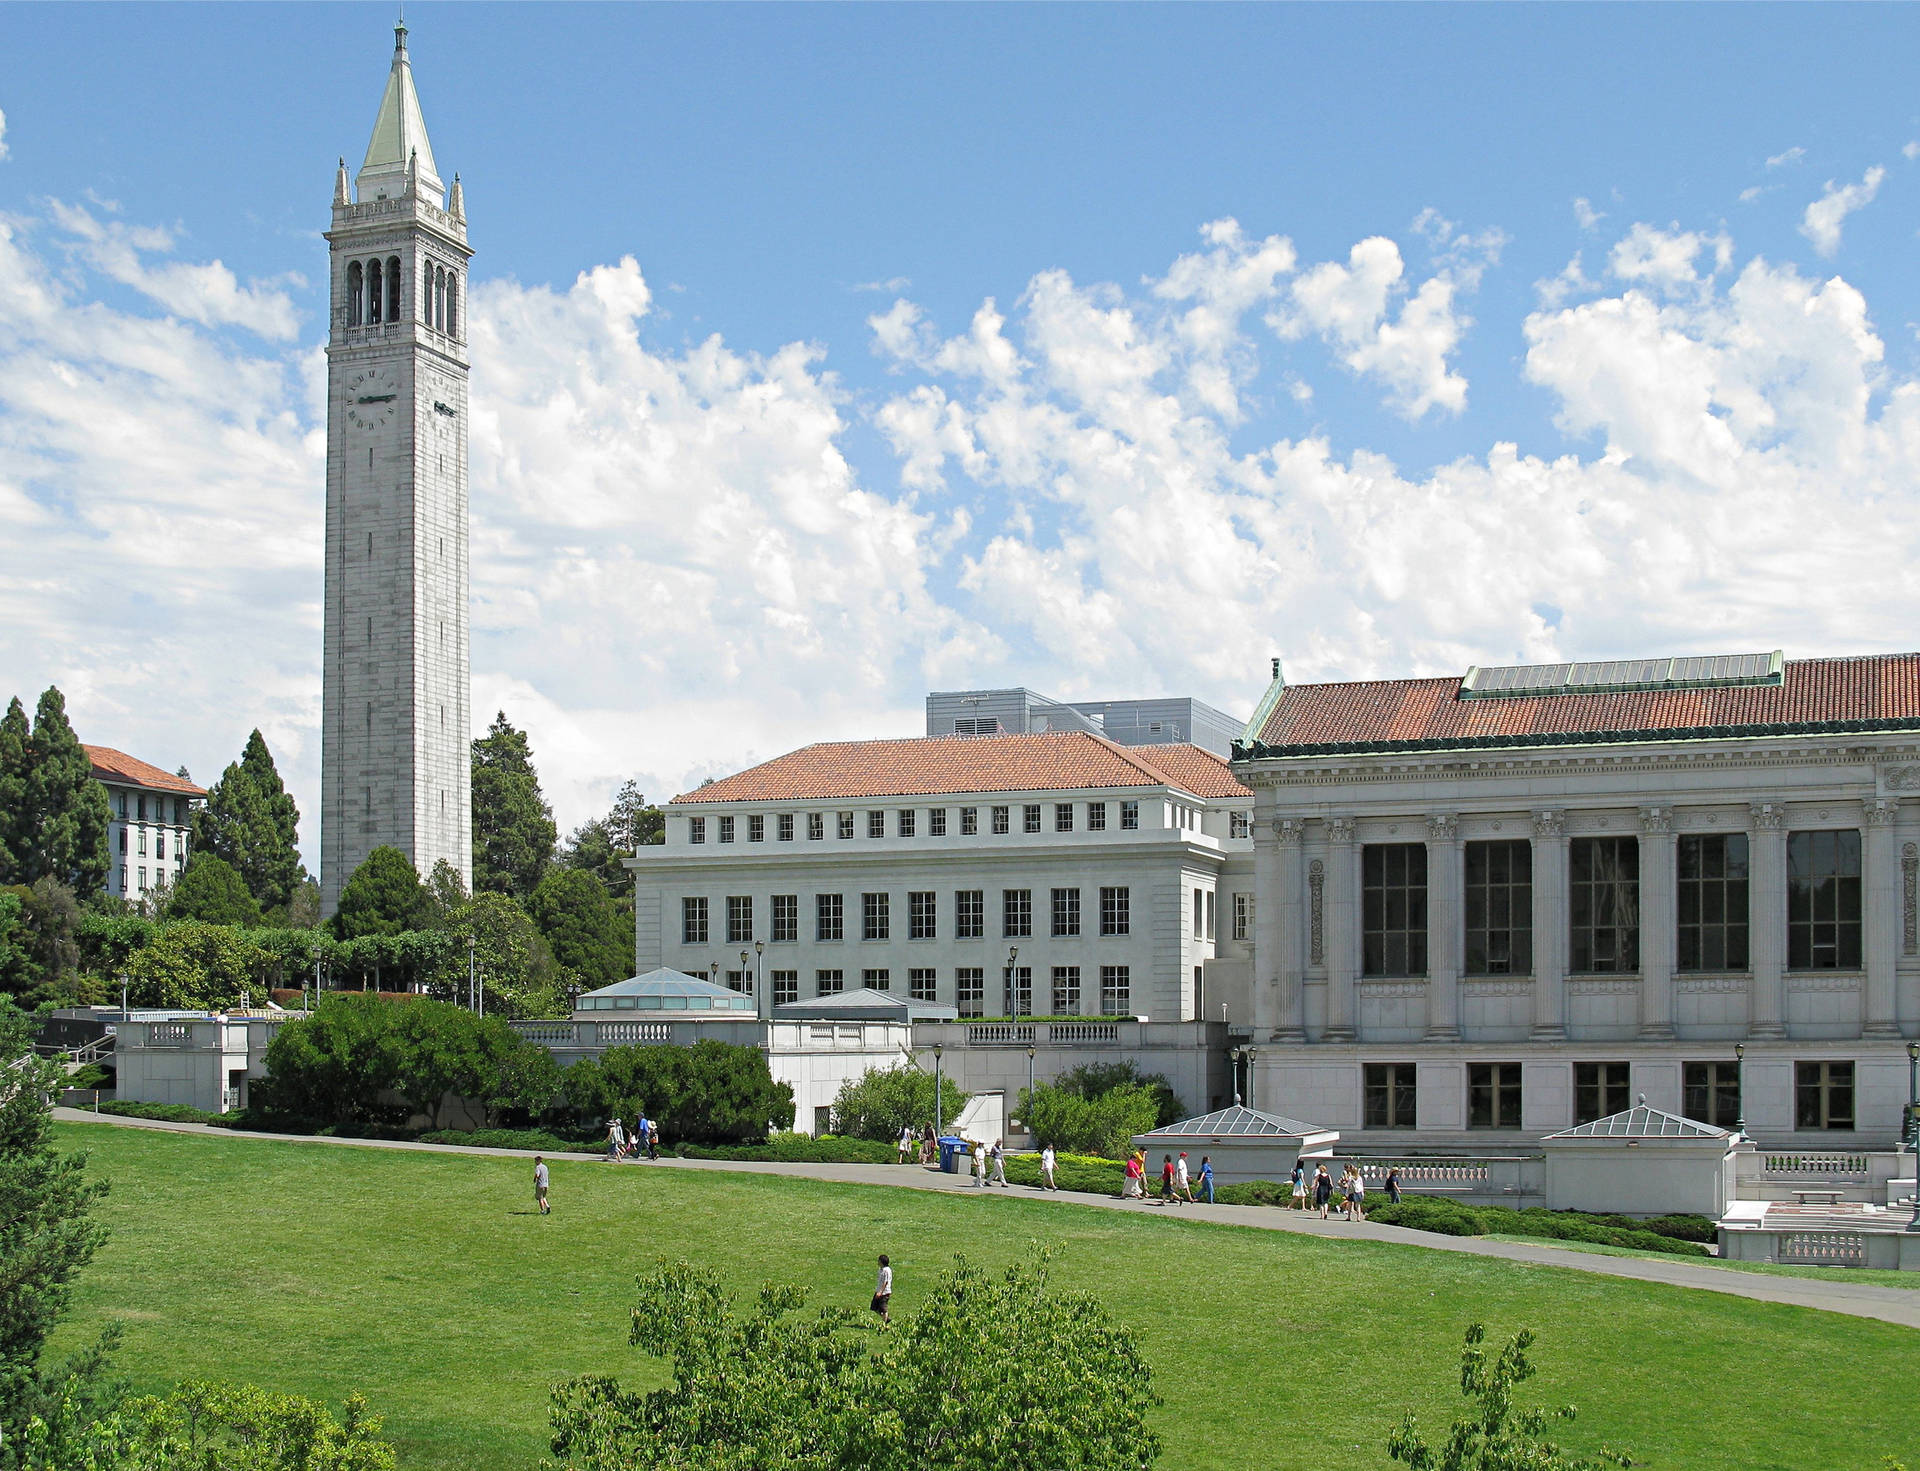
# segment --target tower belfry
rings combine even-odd
[[[323,912],[331,913],[349,876],[376,846],[394,846],[408,855],[423,878],[443,859],[471,883],[470,686],[468,631],[468,475],[467,236],[462,185],[456,175],[449,198],[434,163],[401,23],[397,25],[391,67],[365,157],[351,184],[342,158],[334,182],[330,252],[321,884]]]

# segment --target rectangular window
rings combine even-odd
[[[148,856],[148,835],[146,829],[143,827],[138,830],[137,837],[137,856]]]
[[[963,807],[960,812],[961,835],[978,835],[978,809],[974,807]]]
[[[747,818],[747,840],[752,843],[759,843],[765,841],[765,820],[763,815],[754,814]]]
[[[1521,1125],[1522,1068],[1520,1063],[1470,1063],[1468,1069],[1468,1127],[1478,1129],[1518,1129]]]
[[[1010,808],[1006,806],[993,806],[991,810],[991,832],[995,835],[1005,835],[1009,833]]]
[[[1745,971],[1749,965],[1749,879],[1747,834],[1681,835],[1677,842],[1677,966],[1682,971]]]
[[[156,835],[156,857],[162,860],[166,859],[166,832],[161,832]]]
[[[1233,898],[1233,923],[1232,938],[1237,941],[1246,941],[1251,939],[1253,931],[1253,895],[1246,893],[1234,893]]]
[[[1041,806],[1037,804],[1023,804],[1023,832],[1027,834],[1038,834],[1041,830]]]
[[[914,968],[909,970],[909,990],[910,998],[917,1001],[932,1002],[937,999],[937,970],[930,968]]]
[[[862,983],[865,988],[883,992],[890,990],[890,971],[886,968],[867,968],[862,971]]]
[[[837,814],[837,837],[841,840],[851,840],[855,834],[855,827],[854,814],[850,812],[842,812]]]
[[[910,891],[908,895],[909,903],[909,940],[934,940],[937,936],[936,893],[932,891]]]
[[[912,809],[902,809],[896,813],[896,833],[899,838],[910,838],[915,836],[916,824],[916,811]]]
[[[119,888],[124,894],[128,889],[128,866],[124,863],[119,866]]]
[[[1137,830],[1139,826],[1139,803],[1135,801],[1121,801],[1120,806],[1120,826],[1122,830]]]
[[[774,970],[769,973],[772,989],[772,1004],[777,1006],[798,1001],[798,970]]]
[[[1532,974],[1531,920],[1531,843],[1525,839],[1465,843],[1464,848],[1464,971],[1468,976]]]
[[[1126,965],[1103,965],[1100,969],[1101,993],[1101,1014],[1109,1016],[1123,1016],[1131,1013],[1130,983],[1130,967]]]
[[[1247,839],[1250,835],[1250,815],[1244,811],[1235,810],[1229,813],[1229,837],[1237,839]]]
[[[977,1017],[984,1014],[984,969],[979,967],[961,967],[956,970],[956,1007],[961,1017]]]
[[[735,836],[735,818],[729,814],[718,817],[718,830],[717,839],[719,843],[730,844],[734,842]]]
[[[955,937],[961,939],[978,939],[984,936],[984,913],[983,890],[962,890],[955,893]]]
[[[770,941],[774,943],[796,943],[798,939],[798,896],[794,894],[774,894],[771,899],[771,926]]]
[[[841,941],[844,933],[843,923],[844,917],[843,896],[839,894],[817,894],[816,899],[816,941]]]
[[[947,828],[948,810],[944,808],[929,809],[929,835],[933,837],[943,837],[947,835]]]
[[[1053,966],[1052,971],[1052,1015],[1074,1015],[1080,1013],[1081,987],[1080,966]]]
[[[1216,893],[1212,889],[1205,892],[1205,939],[1211,943],[1216,937]]]
[[[1031,891],[1027,889],[1003,890],[1003,936],[1017,938],[1031,936]]]
[[[1032,1014],[1032,972],[1030,967],[1007,967],[1004,972],[1006,997],[1005,1013],[1010,1016],[1027,1016]]]
[[[1080,892],[1079,888],[1054,888],[1051,895],[1052,915],[1052,937],[1078,937],[1081,932],[1081,913]]]
[[[794,840],[795,834],[794,816],[790,812],[777,815],[777,840],[781,842],[790,842]]]
[[[1854,1063],[1850,1061],[1796,1062],[1795,1067],[1795,1128],[1802,1130],[1852,1130],[1855,1126],[1854,1097]]]
[[[704,945],[708,943],[709,927],[708,900],[704,897],[686,897],[682,899],[683,921],[683,944],[694,945]]]
[[[753,938],[753,900],[751,896],[727,896],[727,940],[728,944],[749,943]]]
[[[1858,830],[1791,832],[1788,839],[1788,968],[1794,970],[1859,969],[1861,965],[1861,844]]]
[[[1362,914],[1363,974],[1370,976],[1417,976],[1427,974],[1427,855],[1424,843],[1364,844],[1362,855]]]
[[[1569,845],[1570,883],[1570,941],[1569,966],[1572,973],[1635,972],[1639,967],[1638,840],[1631,837],[1609,838],[1574,838]]]
[[[1105,937],[1122,937],[1130,935],[1130,888],[1126,886],[1108,886],[1100,889],[1100,936]]]
[[[1412,1063],[1368,1063],[1363,1066],[1363,1127],[1369,1129],[1417,1129],[1416,1065]]]
[[[127,830],[124,826],[119,829],[118,840],[118,850],[123,856],[128,852]]]
[[[821,996],[839,994],[844,988],[843,970],[838,969],[821,969],[816,971],[816,993]]]
[[[753,975],[751,971],[743,970],[727,970],[724,974],[725,983],[730,990],[749,995],[753,994]]]
[[[143,893],[147,891],[148,885],[147,870],[146,866],[140,865],[137,874],[139,892]]]
[[[890,939],[890,895],[885,892],[867,892],[862,894],[862,936],[864,941],[884,941]]]
[[[816,812],[807,814],[807,836],[809,841],[819,841],[824,839],[824,814]]]
[[[1056,803],[1054,806],[1055,832],[1068,833],[1074,831],[1074,808],[1072,803]]]
[[[1203,891],[1194,888],[1191,892],[1192,910],[1192,919],[1191,923],[1192,937],[1197,940],[1204,939],[1204,910]]]
[[[1687,1118],[1726,1129],[1735,1129],[1742,1116],[1739,1062],[1731,1060],[1683,1063],[1683,1111]]]
[[[1574,1124],[1583,1124],[1626,1111],[1631,1105],[1630,1066],[1625,1062],[1584,1062],[1574,1064],[1575,1106]]]
[[[885,811],[869,811],[867,815],[867,836],[871,839],[884,838],[885,828]]]
[[[1103,802],[1090,802],[1087,807],[1087,827],[1090,832],[1100,832],[1106,830],[1107,803]]]

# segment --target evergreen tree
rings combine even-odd
[[[494,892],[524,900],[531,895],[553,857],[557,836],[551,810],[541,794],[527,736],[509,724],[503,711],[498,713],[486,736],[472,742],[473,885],[475,893]]]
[[[554,868],[541,880],[525,908],[546,941],[556,962],[577,974],[590,990],[625,978],[632,972],[633,932],[630,920],[624,919],[600,883],[591,874],[574,868]]]
[[[85,896],[103,890],[109,867],[107,834],[110,812],[106,788],[93,778],[91,762],[66,717],[64,698],[56,686],[48,688],[39,699],[28,749],[25,795],[15,830],[16,860],[21,864],[20,881],[29,883],[47,876]]]
[[[633,874],[623,866],[622,860],[633,856],[639,846],[664,843],[664,815],[659,808],[648,803],[635,781],[629,780],[621,787],[607,816],[581,825],[572,835],[561,858],[567,867],[591,873],[615,900],[623,913],[632,914]]]
[[[26,816],[27,782],[31,728],[20,700],[14,696],[0,722],[0,886],[25,882],[25,846],[30,829]]]
[[[194,817],[194,851],[219,857],[237,871],[262,910],[285,912],[306,875],[297,847],[299,814],[292,797],[286,792],[268,746],[257,728],[250,735],[240,761],[227,767]]]
[[[350,940],[369,935],[389,935],[430,927],[436,918],[436,905],[407,856],[395,847],[383,846],[375,848],[353,873],[343,891],[332,924],[337,939]]]
[[[208,924],[253,927],[262,923],[260,907],[238,871],[224,859],[209,851],[197,851],[192,857],[178,884],[171,891],[166,912],[168,918],[197,920]]]

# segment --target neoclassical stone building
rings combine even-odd
[[[1787,661],[1779,654],[1470,670],[1465,677],[1287,687],[1277,674],[1236,749],[1235,774],[1255,793],[1255,925],[1249,1009],[1256,1105],[1338,1128],[1354,1143],[1496,1146],[1613,1113],[1635,1101],[1797,1146],[1885,1145],[1897,1136],[1909,1085],[1903,1038],[1920,1035],[1920,946],[1916,945],[1915,886],[1920,857],[1920,655]]]

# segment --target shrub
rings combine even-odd
[[[935,1119],[935,1078],[910,1063],[886,1069],[868,1069],[863,1075],[844,1084],[834,1102],[832,1112],[836,1132],[845,1136],[891,1143],[897,1141],[903,1127],[911,1127],[917,1134]],[[940,1109],[947,1117],[937,1125],[942,1129],[964,1109],[970,1095],[948,1079],[940,1080]]]
[[[1119,1195],[1124,1181],[1124,1167],[1120,1162],[1097,1157],[1056,1152],[1055,1182],[1062,1191]],[[1010,1183],[1037,1187],[1041,1182],[1039,1156],[1030,1154],[1008,1157],[1005,1172]]]
[[[187,1105],[146,1103],[114,1100],[100,1102],[99,1113],[178,1123],[203,1124],[229,1128],[239,1127],[243,1121],[242,1115],[235,1113],[223,1114],[207,1112]]]
[[[771,1079],[766,1054],[759,1048],[707,1040],[691,1046],[635,1046],[614,1048],[571,1065],[559,1080],[568,1106],[585,1127],[597,1127],[613,1116],[631,1120],[640,1110],[659,1121],[663,1143],[693,1142],[723,1144],[765,1139],[770,1131],[791,1128],[794,1111],[791,1085]]]
[[[1369,1207],[1368,1217],[1375,1222],[1459,1236],[1502,1235],[1569,1240],[1676,1255],[1711,1256],[1705,1244],[1639,1228],[1637,1223],[1625,1227],[1599,1223],[1594,1217],[1573,1212],[1466,1205],[1456,1201],[1408,1195],[1398,1205],[1387,1203]]]
[[[763,1143],[719,1146],[684,1145],[677,1151],[682,1157],[739,1161],[826,1163],[894,1163],[897,1157],[894,1145],[872,1140],[829,1135],[815,1137],[789,1132],[776,1132]]]
[[[597,1146],[593,1141],[576,1139],[570,1140],[548,1131],[535,1129],[483,1129],[469,1132],[454,1130],[429,1131],[418,1136],[421,1142],[448,1145],[463,1145],[480,1148],[507,1149],[546,1153],[594,1152]]]
[[[1166,1078],[1159,1074],[1141,1074],[1132,1060],[1113,1063],[1085,1063],[1068,1070],[1052,1080],[1054,1086],[1094,1102],[1121,1087],[1144,1089],[1154,1097],[1156,1110],[1155,1128],[1177,1122],[1184,1114],[1180,1102]]]
[[[1120,1085],[1093,1099],[1054,1085],[1039,1084],[1029,1099],[1026,1089],[1021,1090],[1017,1112],[1039,1144],[1051,1144],[1058,1150],[1118,1159],[1129,1146],[1133,1136],[1155,1128],[1160,1106],[1154,1092],[1140,1085]]]
[[[1292,1188],[1290,1183],[1265,1180],[1254,1180],[1216,1186],[1215,1196],[1218,1203],[1241,1205],[1290,1206],[1292,1201]]]

